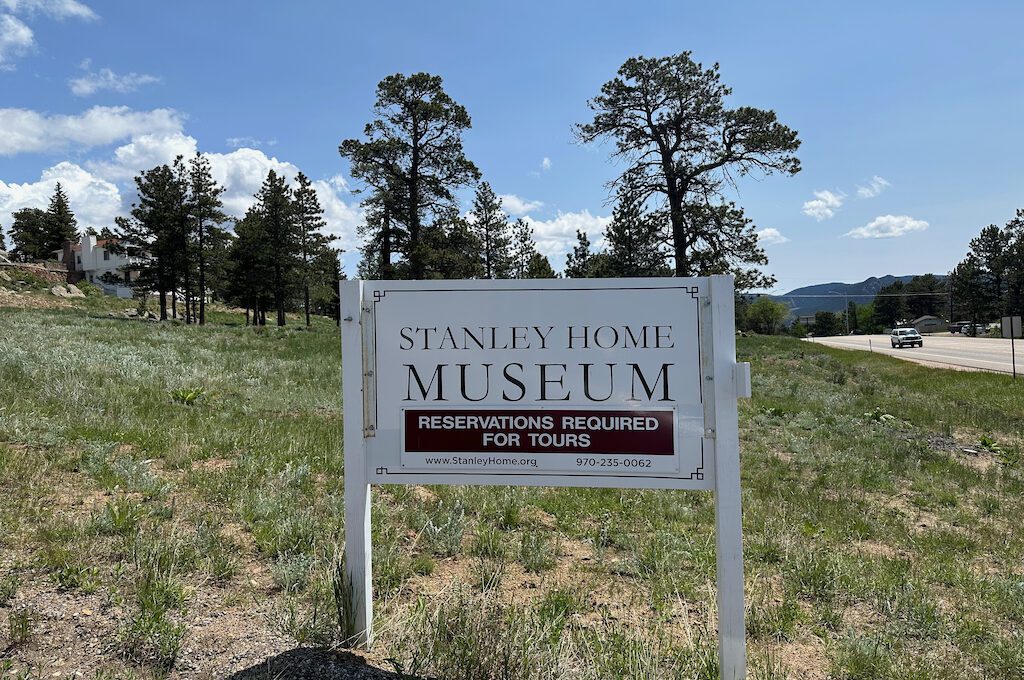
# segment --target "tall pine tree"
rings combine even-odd
[[[311,282],[315,277],[316,266],[319,258],[329,251],[330,238],[320,231],[327,224],[323,217],[324,211],[320,204],[314,188],[308,178],[301,171],[297,176],[297,187],[294,193],[293,205],[296,236],[298,240],[298,259],[299,275],[303,291],[305,319],[306,326],[310,326],[310,290]]]
[[[406,264],[398,270],[413,279],[425,279],[432,248],[438,247],[438,235],[446,231],[440,220],[456,206],[455,191],[479,178],[479,170],[465,156],[461,135],[472,126],[468,112],[444,91],[441,77],[417,72],[412,75],[395,74],[384,79],[378,84],[374,120],[364,127],[365,139],[345,139],[339,147],[339,153],[350,161],[352,176],[370,187],[377,195],[385,197],[383,218],[377,225],[387,227],[399,223],[407,234],[398,253]],[[367,235],[371,241],[377,240],[375,235]]]
[[[472,207],[473,219],[471,229],[478,243],[482,277],[488,279],[501,279],[510,277],[510,254],[511,236],[507,217],[502,210],[501,201],[487,182],[483,182],[477,189]]]
[[[189,163],[189,195],[188,204],[193,232],[196,242],[196,250],[198,269],[198,324],[205,324],[206,316],[207,281],[207,266],[211,245],[222,239],[221,234],[214,234],[211,239],[211,232],[220,231],[219,225],[228,219],[223,210],[223,205],[220,197],[224,190],[213,178],[209,161],[203,154],[197,152]]]
[[[286,325],[286,294],[292,275],[296,268],[299,248],[297,235],[295,210],[292,201],[292,194],[283,176],[279,176],[274,170],[270,170],[257,196],[257,211],[259,215],[265,240],[263,247],[272,253],[271,272],[271,287],[273,294],[277,326]]]

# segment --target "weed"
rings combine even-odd
[[[551,568],[555,562],[555,555],[548,537],[540,531],[525,531],[521,537],[519,560],[526,572],[540,573]]]
[[[498,528],[481,524],[477,526],[475,535],[470,545],[469,553],[471,556],[499,560],[504,558],[507,552],[505,543],[506,537]]]
[[[461,550],[461,545],[465,531],[465,509],[461,503],[457,502],[450,505],[441,505],[429,515],[420,537],[423,548],[440,557],[449,557],[458,554]]]
[[[0,607],[6,606],[14,596],[18,588],[20,583],[17,575],[10,574],[0,578]]]
[[[189,388],[178,388],[171,391],[170,395],[173,401],[180,404],[191,405],[198,403],[205,395],[205,389],[201,387],[191,387]]]
[[[105,535],[130,535],[136,532],[141,521],[146,513],[145,507],[125,496],[108,502],[100,513],[94,513],[90,528],[95,533]]]
[[[14,646],[20,645],[25,643],[32,639],[34,632],[34,628],[37,615],[33,609],[29,608],[20,608],[10,612],[8,619],[8,629],[10,644]]]
[[[299,554],[300,555],[278,555],[272,569],[275,585],[287,593],[297,593],[305,590],[309,579],[309,573],[313,560],[311,556]]]
[[[163,671],[169,671],[173,666],[181,649],[182,641],[187,630],[184,625],[171,620],[165,612],[157,612],[142,610],[126,622],[118,631],[117,638],[123,652],[127,657],[137,662],[150,664]]]

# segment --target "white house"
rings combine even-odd
[[[105,293],[129,299],[134,294],[129,284],[137,278],[138,272],[130,268],[139,263],[139,258],[111,251],[110,246],[117,244],[117,239],[98,239],[96,235],[85,234],[77,244],[66,240],[63,248],[55,252],[58,261],[67,267],[69,284],[84,280],[102,288]]]

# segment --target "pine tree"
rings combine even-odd
[[[523,218],[518,218],[512,225],[512,236],[510,248],[510,268],[512,277],[521,279],[526,278],[545,278],[543,277],[531,277],[527,275],[537,253],[532,228]]]
[[[539,253],[535,252],[531,255],[530,261],[523,278],[532,279],[543,279],[558,278],[557,274],[551,265],[547,257]]]
[[[5,235],[2,226],[0,226],[0,252],[7,252],[7,247],[5,239]]]
[[[425,278],[454,279],[469,279],[481,277],[483,271],[480,256],[481,245],[468,221],[453,213],[424,230],[423,243],[427,255],[424,265]]]
[[[425,73],[409,75],[395,74],[384,79],[378,85],[374,111],[377,117],[365,127],[365,140],[345,139],[339,147],[340,154],[351,162],[351,175],[373,189],[374,193],[384,197],[382,207],[386,208],[379,226],[389,227],[399,222],[407,234],[397,253],[406,263],[395,271],[413,279],[426,278],[428,262],[434,254],[428,248],[439,246],[436,238],[444,215],[457,206],[455,191],[479,178],[479,170],[464,156],[462,133],[471,127],[471,119],[467,111],[443,90],[442,78]],[[389,244],[385,238],[378,252],[386,254]]]
[[[78,240],[77,221],[70,207],[68,199],[61,185],[58,181],[47,211],[48,226],[47,243],[47,254],[60,249],[66,241],[74,241]]]
[[[636,193],[627,189],[620,192],[618,202],[613,211],[612,220],[606,228],[604,236],[608,246],[607,254],[609,259],[608,263],[611,276],[630,277],[670,276],[672,272],[666,261],[669,254],[665,251],[658,224],[651,215],[644,212],[643,205]]]
[[[177,316],[176,310],[177,288],[182,279],[187,231],[186,186],[184,182],[183,167],[180,156],[172,166],[162,165],[143,172],[135,178],[138,202],[133,203],[130,217],[117,219],[117,250],[138,258],[140,275],[134,285],[141,290],[155,290],[160,294],[160,320],[167,320],[167,294],[171,292],[173,316]]]
[[[48,219],[46,211],[36,208],[24,208],[13,213],[13,221],[11,229],[11,235],[13,247],[13,255],[18,259],[24,261],[39,259],[45,259],[48,245]]]
[[[265,223],[257,206],[252,206],[241,220],[236,220],[234,232],[236,236],[230,247],[228,259],[228,295],[246,309],[246,323],[250,324],[250,311],[252,325],[266,325],[266,309],[271,305],[274,293],[272,284],[275,253],[268,245],[268,236],[265,229]]]
[[[471,226],[472,231],[479,243],[482,277],[486,279],[509,278],[511,269],[510,256],[511,235],[507,217],[502,210],[501,201],[487,182],[483,182],[477,189],[474,200],[472,210],[474,220]]]
[[[310,325],[310,288],[317,260],[328,251],[331,239],[320,231],[326,224],[323,215],[324,211],[319,202],[314,188],[306,176],[300,172],[297,176],[298,186],[294,193],[293,207],[295,219],[296,234],[298,238],[298,254],[299,274],[303,291],[306,327]]]
[[[286,325],[285,304],[288,285],[297,266],[299,247],[297,235],[295,211],[292,202],[292,193],[287,185],[283,176],[279,176],[274,170],[270,170],[257,196],[257,208],[266,240],[262,247],[272,253],[271,274],[271,283],[278,326]]]
[[[580,230],[576,230],[577,242],[572,251],[567,254],[564,273],[567,278],[585,278],[591,276],[591,262],[592,254],[590,248],[590,241],[586,234]]]
[[[210,238],[211,231],[219,229],[219,225],[227,219],[220,196],[225,190],[213,179],[209,160],[198,151],[189,164],[189,191],[188,204],[192,226],[192,232],[196,241],[196,250],[198,265],[198,324],[204,325],[206,317],[207,277],[207,261],[209,256]]]

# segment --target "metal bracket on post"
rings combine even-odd
[[[742,363],[737,363],[734,368],[734,379],[737,398],[748,399],[752,397],[751,368],[749,363],[744,362]]]
[[[345,562],[352,597],[348,605],[354,615],[354,643],[364,645],[368,650],[372,642],[373,609],[372,598],[371,492],[368,480],[363,421],[364,403],[362,308],[363,282],[358,280],[340,282],[340,297],[344,322],[341,327],[343,395],[349,398],[343,401],[344,447]]]

